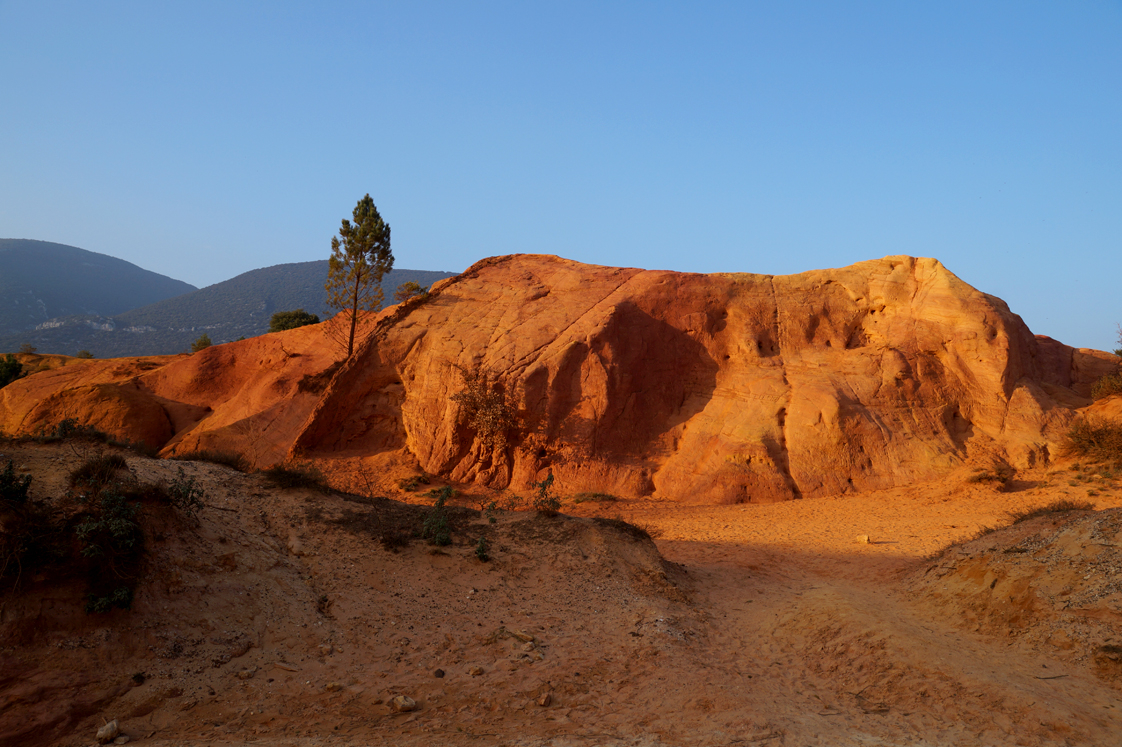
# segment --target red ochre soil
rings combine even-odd
[[[1120,743],[1122,495],[1112,473],[1057,456],[1067,425],[1081,411],[1118,418],[1119,397],[1090,404],[1090,384],[1117,368],[1117,358],[1033,336],[1002,302],[971,289],[933,261],[898,257],[796,276],[688,275],[584,266],[545,256],[487,259],[418,302],[385,310],[355,358],[334,370],[335,351],[317,326],[166,358],[66,361],[0,390],[0,431],[33,435],[68,417],[174,456],[203,449],[237,451],[258,468],[289,459],[314,462],[342,493],[276,489],[262,476],[207,463],[150,459],[122,451],[138,480],[167,483],[181,467],[208,491],[198,523],[164,513],[147,519],[148,551],[133,610],[86,616],[81,583],[45,573],[25,578],[0,601],[0,744],[86,745],[109,718],[141,744],[878,745],[1107,745]],[[514,395],[525,430],[499,453],[478,442],[449,397],[461,387],[458,369],[480,362]],[[64,512],[67,473],[105,445],[0,441],[0,461],[34,477],[32,494]],[[419,529],[429,490],[450,482],[460,490],[448,548],[414,540],[395,552],[382,542]],[[565,501],[558,518],[502,509],[550,470]],[[1101,510],[1050,514],[972,539],[982,528],[1010,524],[1009,514],[1062,499],[1088,500]],[[1007,465],[1018,470],[1004,490],[969,480],[975,471]],[[413,697],[420,710],[395,715],[388,704],[396,694]],[[415,493],[396,486],[422,470],[434,476]],[[480,535],[490,542],[490,563],[474,556]],[[654,542],[612,518],[640,524]]]

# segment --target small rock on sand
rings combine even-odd
[[[413,711],[417,710],[417,704],[411,697],[400,695],[393,698],[391,702],[391,706],[394,711],[400,713]]]
[[[482,675],[484,672],[483,668],[478,666],[474,666],[469,669],[469,675],[473,676],[473,677]]]
[[[537,699],[537,704],[541,707],[549,707],[552,702],[552,697],[551,693],[547,692]]]
[[[107,744],[117,738],[120,733],[118,722],[115,718],[104,725],[97,731],[96,738],[99,744]]]
[[[870,536],[866,534],[856,536],[856,542],[860,544],[872,544]]]

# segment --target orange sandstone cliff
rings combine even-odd
[[[175,454],[203,448],[239,451],[259,467],[289,458],[360,461],[375,472],[415,468],[463,482],[521,489],[552,471],[565,492],[593,491],[694,502],[772,501],[886,487],[936,477],[970,462],[1006,461],[1019,469],[1048,462],[1077,408],[1088,406],[1092,382],[1119,367],[1117,357],[1036,337],[1002,301],[969,287],[932,258],[890,257],[836,269],[781,276],[727,273],[708,275],[590,266],[549,256],[519,255],[482,260],[460,276],[439,283],[426,299],[387,309],[354,357],[332,372],[335,352],[318,325],[219,346],[188,357],[91,361],[37,374],[0,390],[0,430],[26,434],[68,416]],[[463,388],[463,371],[477,365],[492,373],[517,409],[519,426],[504,444],[483,443],[452,396]]]

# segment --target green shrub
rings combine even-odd
[[[13,462],[9,460],[5,470],[0,473],[0,502],[12,506],[24,505],[28,499],[29,488],[32,480],[31,475],[21,476],[16,475]]]
[[[8,354],[0,360],[0,389],[23,376],[23,366],[12,354]]]
[[[295,489],[302,488],[326,493],[330,490],[326,478],[320,470],[314,466],[290,464],[291,465],[279,465],[263,470],[261,474],[274,486],[283,489]]]
[[[532,487],[536,489],[538,493],[534,496],[533,503],[534,509],[546,516],[556,516],[560,508],[561,503],[559,498],[552,494],[552,488],[554,481],[554,476],[551,471],[547,477],[540,482],[532,483]]]
[[[81,359],[93,359],[94,355],[89,351],[85,349],[78,351],[75,357]]]
[[[430,491],[438,496],[433,508],[425,514],[422,526],[421,535],[422,539],[427,539],[431,545],[444,546],[451,544],[451,533],[448,513],[445,502],[453,496],[454,490],[450,485],[438,490]]]
[[[486,562],[490,560],[489,551],[489,546],[485,537],[484,536],[480,536],[474,551],[477,558],[481,561]]]
[[[75,535],[79,543],[79,554],[89,562],[89,589],[86,609],[88,613],[104,612],[115,607],[126,609],[131,605],[134,587],[139,578],[140,559],[143,551],[143,533],[138,521],[139,504],[127,500],[115,486],[106,486],[95,494],[78,496],[78,501],[87,507],[85,517],[75,528]]]
[[[1094,504],[1084,501],[1074,501],[1067,499],[1060,499],[1046,505],[1027,510],[1011,512],[1008,515],[1014,525],[1018,523],[1042,516],[1071,511],[1082,511],[1095,510]]]
[[[396,303],[403,303],[413,298],[418,297],[422,300],[428,295],[427,289],[423,288],[420,284],[414,281],[408,281],[399,285],[395,291],[393,296]]]
[[[170,503],[190,518],[194,518],[199,510],[204,506],[205,490],[199,486],[195,477],[186,475],[182,467],[177,469],[177,477],[173,478],[168,485],[167,492]]]
[[[1063,448],[1066,454],[1074,456],[1084,456],[1097,461],[1110,462],[1117,466],[1122,466],[1122,425],[1111,421],[1083,418],[1077,418],[1069,428]]]
[[[204,332],[201,336],[194,341],[191,346],[191,353],[197,353],[208,348],[213,344],[208,334]]]
[[[1112,395],[1122,393],[1122,372],[1117,372],[1102,377],[1094,384],[1091,390],[1092,399],[1097,400],[1105,398]]]
[[[302,307],[295,310],[278,312],[272,315],[269,326],[269,333],[294,329],[304,326],[320,323],[319,315],[307,313]]]

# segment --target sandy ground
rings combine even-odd
[[[393,553],[379,543],[387,528],[415,525],[417,510],[396,502],[271,488],[260,478],[207,463],[185,466],[206,485],[208,506],[197,525],[166,528],[132,611],[89,617],[65,600],[73,589],[32,584],[18,601],[8,597],[0,630],[0,731],[13,744],[89,745],[98,725],[115,717],[134,743],[148,745],[1107,745],[1122,744],[1122,689],[1092,667],[1084,648],[1048,646],[1028,628],[971,624],[926,590],[923,574],[947,545],[968,539],[982,527],[1008,524],[1007,514],[1064,497],[1091,500],[1100,510],[1122,506],[1122,492],[1113,483],[1062,467],[1019,476],[1009,492],[967,483],[964,475],[906,489],[768,505],[704,506],[615,501],[564,506],[567,517],[547,518],[528,512],[458,512],[452,546],[438,549],[417,540]],[[65,446],[6,445],[0,451],[33,476],[42,497],[58,494],[66,473],[84,456]],[[178,463],[129,457],[129,466],[141,480],[169,479]],[[591,516],[619,517],[648,529],[657,538],[654,546]],[[420,710],[394,714],[389,704],[394,695],[410,695]],[[492,561],[483,563],[472,552],[479,535],[490,537]],[[42,725],[15,737],[19,723]],[[1121,633],[1116,619],[1101,628]]]

